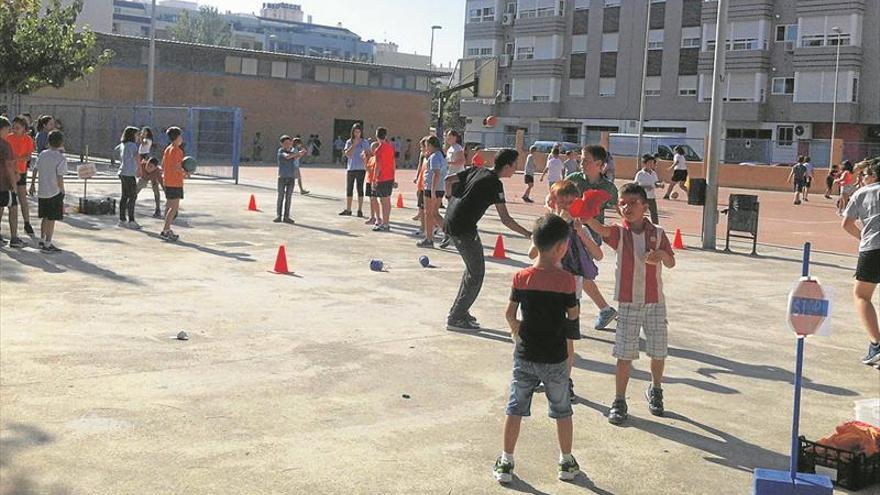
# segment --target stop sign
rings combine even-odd
[[[830,296],[816,279],[801,279],[789,295],[788,316],[789,327],[798,335],[814,335],[822,328],[830,314]]]

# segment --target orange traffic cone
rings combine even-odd
[[[505,259],[507,258],[506,254],[502,235],[498,234],[494,250],[492,257],[498,259]]]
[[[288,268],[285,245],[280,245],[278,251],[274,269],[270,272],[278,274],[289,274],[291,273]]]
[[[259,211],[257,208],[255,197],[253,194],[251,194],[248,206],[248,210],[251,211]]]
[[[680,229],[676,229],[674,237],[673,246],[674,249],[682,250],[686,248],[685,247],[683,243],[682,235]]]
[[[399,193],[397,200],[396,207],[399,208],[404,208],[404,203],[402,193]]]

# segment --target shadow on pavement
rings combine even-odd
[[[99,266],[87,261],[74,252],[70,251],[64,251],[57,253],[45,253],[28,249],[6,249],[5,251],[9,257],[24,265],[38,268],[48,273],[62,273],[68,270],[72,270],[109,279],[114,281],[140,285],[138,281],[129,277]]]
[[[328,234],[352,238],[357,238],[361,236],[352,234],[346,231],[337,229],[333,229],[308,225],[297,222],[291,226],[293,227],[316,231]]]
[[[740,394],[738,390],[712,382],[688,378],[683,378],[666,375],[663,378],[663,383],[687,385],[707,392],[725,395]],[[595,372],[610,375],[614,375],[616,370],[616,366],[614,362],[603,362],[595,361],[583,358],[576,354],[575,355],[573,366],[582,370]],[[650,372],[633,368],[630,379],[651,382],[651,377]]]
[[[190,242],[178,240],[177,241],[171,242],[171,244],[196,250],[204,253],[236,260],[244,262],[255,262],[256,260],[252,258],[250,253],[234,252],[225,251],[211,248]],[[156,233],[140,230],[139,232],[147,236],[162,242],[168,242],[163,239]]]
[[[0,440],[0,465],[6,469],[6,474],[0,482],[0,492],[11,495],[67,495],[72,493],[69,488],[61,484],[41,485],[33,480],[34,470],[30,469],[17,468],[12,464],[13,457],[27,449],[42,446],[54,442],[54,437],[35,426],[19,423],[11,423],[4,428],[4,433]]]

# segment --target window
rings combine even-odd
[[[329,81],[330,77],[330,71],[329,67],[325,66],[315,66],[315,73],[314,80],[321,82],[325,82]]]
[[[729,27],[728,38],[725,45],[727,51],[767,50],[767,23],[763,20],[753,20],[751,21],[738,21],[729,23]],[[704,51],[714,51],[715,47],[716,23],[707,23],[703,25]]]
[[[357,85],[364,86],[368,85],[369,75],[368,71],[362,70],[355,70],[355,84]]]
[[[510,55],[514,54],[514,43],[509,42],[505,44],[504,50],[504,54]]]
[[[483,7],[481,8],[473,8],[468,11],[468,23],[492,22],[495,20],[494,13],[494,7]]]
[[[776,31],[775,42],[795,42],[797,39],[798,28],[797,24],[789,24],[785,25],[776,25]]]
[[[522,19],[525,18],[546,17],[564,14],[564,3],[553,0],[519,0],[517,10],[518,18]]]
[[[604,33],[602,36],[602,52],[618,52],[618,43],[619,33]]]
[[[648,46],[648,50],[663,50],[663,45],[664,31],[665,30],[661,29],[649,31]]]
[[[278,78],[285,78],[287,69],[287,63],[283,61],[272,61],[271,66],[271,77]]]
[[[619,7],[621,4],[621,0],[605,0],[603,5],[607,8],[608,7]]]
[[[616,78],[600,78],[599,83],[599,97],[608,97],[615,96]]]
[[[574,0],[574,9],[577,10],[585,9],[589,9],[590,7],[591,0]]]
[[[793,145],[794,131],[794,126],[777,126],[777,146],[783,146],[787,147]]]
[[[699,48],[701,45],[701,27],[686,27],[681,30],[682,39],[681,40],[681,48]]]
[[[804,17],[799,19],[800,30],[794,33],[794,40],[799,34],[799,46],[808,47],[837,46],[838,42],[841,46],[852,45],[860,45],[860,40],[853,34],[860,31],[861,21],[861,15],[832,15],[834,16]],[[839,33],[835,32],[833,28],[839,28]],[[777,39],[779,34],[777,27]]]
[[[853,103],[857,103],[858,101],[858,86],[859,80],[857,76],[856,76],[852,78],[851,97],[851,102]]]
[[[225,60],[225,72],[230,73],[237,74],[241,73],[242,69],[242,57],[237,57],[227,56]]]
[[[519,101],[542,102],[559,101],[559,79],[535,77],[525,77],[523,78],[514,78],[513,83],[513,101]]]
[[[794,98],[794,103],[832,103],[834,99],[835,82],[834,77],[835,71],[803,71],[795,73]],[[837,99],[838,103],[857,101],[858,97],[857,93],[859,73],[851,70],[841,70],[839,74]]]
[[[661,77],[645,77],[645,96],[661,96]]]
[[[697,76],[689,75],[679,76],[679,96],[697,96]]]
[[[585,79],[581,78],[582,79],[569,79],[569,96],[585,96]]]
[[[771,94],[776,95],[794,95],[794,77],[776,77],[772,79],[772,83]]]
[[[241,73],[247,75],[257,75],[258,62],[257,59],[251,58],[242,58],[242,64]]]
[[[572,53],[586,53],[587,51],[588,38],[586,34],[581,35],[576,35],[572,36]]]
[[[527,46],[525,47],[521,47],[517,48],[516,60],[530,60],[534,58],[534,46]]]

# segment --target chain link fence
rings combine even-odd
[[[70,154],[79,155],[81,162],[86,158],[107,160],[112,166],[118,159],[114,151],[126,126],[142,127],[149,126],[153,132],[154,140],[153,155],[161,158],[162,151],[169,143],[164,131],[169,127],[176,126],[182,128],[185,154],[196,158],[199,163],[198,174],[221,178],[238,180],[242,131],[242,116],[239,108],[219,107],[193,107],[145,106],[64,100],[29,96],[17,96],[13,102],[11,114],[29,113],[35,122],[40,115],[50,115],[54,117],[57,128],[65,134],[65,150]]]

